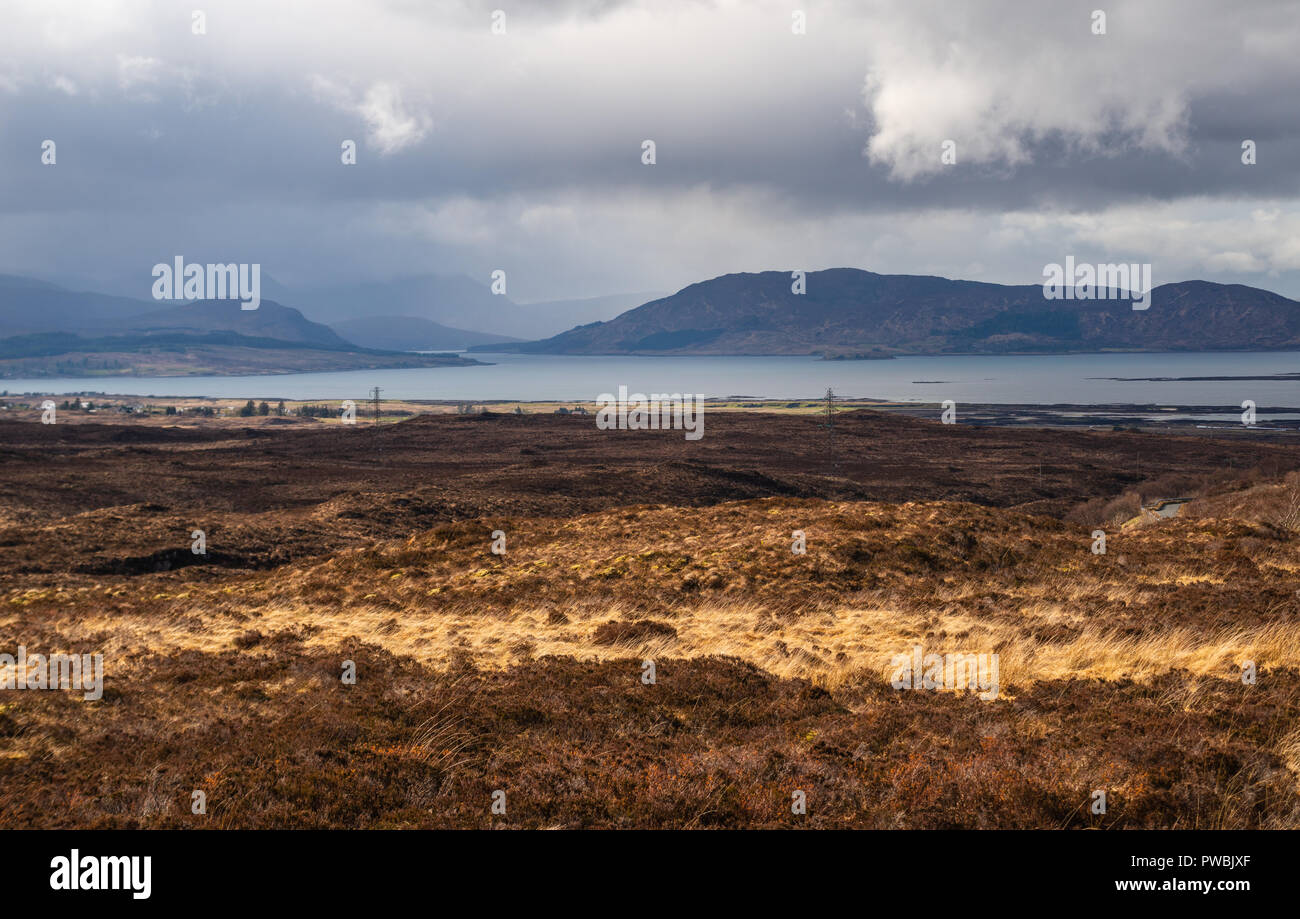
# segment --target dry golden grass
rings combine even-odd
[[[871,673],[888,683],[892,658],[920,643],[928,653],[997,653],[1002,686],[1021,686],[1041,680],[1087,679],[1148,681],[1172,670],[1223,678],[1237,678],[1243,661],[1253,661],[1260,672],[1300,666],[1300,622],[1206,631],[1177,627],[1135,636],[1092,623],[1061,641],[1034,636],[1032,626],[1061,621],[1060,607],[1020,610],[1023,625],[961,613],[937,614],[906,609],[862,608],[815,611],[796,617],[782,616],[752,601],[681,607],[669,623],[677,635],[599,645],[591,634],[601,622],[635,619],[635,611],[616,603],[565,610],[569,623],[553,625],[554,608],[521,607],[487,614],[469,605],[412,611],[397,618],[388,609],[364,606],[323,612],[304,605],[282,604],[265,607],[249,620],[206,616],[201,608],[188,608],[167,619],[116,614],[91,616],[61,625],[58,635],[66,647],[96,646],[124,676],[130,673],[132,657],[177,651],[226,652],[250,632],[303,634],[305,648],[331,649],[359,637],[388,651],[439,668],[464,657],[481,667],[504,668],[531,657],[564,656],[589,659],[728,656],[743,660],[779,677],[802,678],[833,688]],[[0,620],[0,629],[16,625],[16,616]]]
[[[93,797],[104,763],[56,787],[74,821],[183,826],[186,788],[209,790],[213,825],[480,825],[476,800],[503,782],[535,790],[527,825],[704,825],[708,813],[727,825],[769,825],[790,782],[772,751],[799,765],[801,786],[828,775],[819,800],[847,826],[1088,826],[1087,790],[1105,786],[1115,799],[1118,826],[1300,826],[1299,627],[1295,599],[1300,561],[1295,540],[1235,521],[1173,520],[1114,534],[1107,556],[1093,556],[1088,528],[960,503],[881,504],[781,498],[697,508],[630,507],[567,518],[466,521],[265,571],[180,572],[73,580],[0,594],[0,635],[21,635],[32,649],[101,651],[120,702],[89,704],[24,693],[11,713],[0,765],[29,790],[10,794],[15,806],[38,807],[42,761],[83,762],[87,746],[128,732],[132,745],[113,760],[127,813]],[[890,690],[894,659],[917,644],[930,654],[998,654],[998,703],[955,692],[906,693]],[[661,697],[639,694],[638,665],[646,657],[661,666]],[[360,682],[340,696],[338,666],[355,659]],[[500,526],[510,534],[505,558],[490,554],[488,533]],[[182,753],[216,743],[221,765]],[[795,528],[808,534],[807,555],[789,551]],[[1260,686],[1243,686],[1239,667],[1252,660]]]
[[[1068,678],[1147,681],[1172,670],[1233,679],[1246,659],[1263,671],[1300,666],[1300,626],[1287,602],[1300,560],[1293,542],[1263,542],[1241,529],[1248,558],[1221,539],[1225,527],[1200,521],[1167,521],[1113,537],[1108,557],[1089,554],[1090,535],[1044,519],[956,504],[904,504],[767,499],[700,509],[630,508],[567,519],[512,521],[506,557],[486,552],[492,522],[469,522],[267,573],[231,575],[216,582],[182,582],[162,576],[15,592],[0,607],[0,629],[32,625],[27,609],[43,609],[64,646],[94,646],[120,662],[146,652],[251,650],[274,635],[292,635],[308,648],[333,648],[357,638],[436,668],[464,658],[492,669],[551,654],[587,658],[728,656],[749,662],[773,674],[835,687],[871,674],[888,681],[891,658],[920,643],[928,653],[997,653],[1004,687]],[[612,642],[594,640],[601,624],[651,619],[676,632]],[[808,532],[808,555],[789,552],[789,534],[797,528]],[[1272,580],[1275,600],[1261,601]]]

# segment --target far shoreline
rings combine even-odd
[[[223,427],[255,425],[282,428],[340,424],[339,414],[344,401],[353,401],[357,426],[375,424],[372,403],[366,399],[251,397],[138,395],[87,391],[54,395],[32,392],[0,396],[0,422],[40,423],[42,401],[55,400],[58,424],[143,425],[154,427]],[[972,403],[961,404],[958,426],[1054,429],[1095,432],[1166,433],[1215,436],[1232,435],[1289,440],[1300,435],[1300,408],[1285,406],[1256,407],[1257,423],[1247,426],[1240,422],[1241,409],[1235,405],[1144,403],[1041,403]],[[379,423],[389,426],[419,416],[452,415],[488,417],[570,415],[575,423],[592,420],[601,406],[593,400],[513,400],[379,399]],[[704,399],[709,412],[804,416],[824,427],[827,413],[825,399],[771,399],[731,396]],[[863,411],[903,416],[941,424],[944,403],[929,401],[906,402],[866,398],[835,400],[835,417]],[[252,405],[253,415],[242,414]],[[268,413],[259,413],[264,402]]]

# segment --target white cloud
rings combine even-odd
[[[312,78],[312,87],[317,97],[341,110],[359,115],[367,127],[367,138],[381,155],[389,155],[410,147],[423,139],[430,131],[432,124],[431,117],[423,111],[411,112],[403,102],[401,87],[389,82],[376,82],[368,88],[360,99],[350,90],[317,73]]]
[[[391,154],[417,143],[428,133],[431,125],[429,117],[422,113],[410,113],[403,104],[400,88],[392,83],[376,83],[367,90],[364,100],[357,106],[357,110],[365,120],[369,129],[369,138],[382,154]]]
[[[1247,16],[1233,23],[1216,0],[1115,0],[1107,4],[1107,34],[1095,35],[1088,5],[991,0],[981,3],[916,0],[906,4],[887,4],[873,10],[874,26],[863,33],[870,63],[862,94],[875,126],[863,154],[904,182],[941,171],[940,146],[949,138],[957,143],[958,163],[1012,168],[1029,162],[1039,141],[1055,140],[1065,147],[1100,153],[1126,145],[1154,152],[1180,154],[1186,150],[1190,99],[1201,89],[1269,75],[1294,85],[1300,74],[1293,48],[1300,37],[1300,19],[1276,23],[1286,41],[1254,39],[1246,52]]]
[[[1093,214],[1073,214],[1033,221],[1035,234],[1056,234],[1080,256],[1107,256],[1104,260],[1152,262],[1162,282],[1194,277],[1213,271],[1269,276],[1300,270],[1300,209],[1295,202],[1272,201],[1265,207],[1205,199],[1188,199],[1164,204],[1117,205]],[[1002,219],[1009,224],[1021,222],[1018,215],[1007,215]]]

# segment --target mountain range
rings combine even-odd
[[[1300,303],[1260,288],[1195,280],[1163,284],[1150,291],[1149,309],[1135,309],[1126,291],[1116,299],[1046,299],[1042,285],[1009,285],[838,268],[807,273],[803,292],[796,292],[789,272],[727,274],[635,306],[635,294],[520,305],[464,276],[426,276],[342,287],[294,290],[265,277],[260,309],[244,310],[233,300],[182,302],[148,300],[95,291],[74,291],[43,280],[0,274],[0,376],[43,376],[87,372],[143,373],[262,372],[431,365],[456,359],[410,354],[414,351],[508,351],[545,354],[818,355],[831,359],[882,358],[903,354],[1300,349]],[[524,341],[538,329],[554,330],[561,317],[613,316]]]
[[[255,310],[243,310],[236,300],[178,301],[141,300],[86,291],[72,291],[50,283],[11,275],[0,275],[0,338],[50,332],[68,333],[85,336],[181,334],[198,334],[216,331],[231,331],[242,335],[336,348],[347,347],[351,344],[328,327],[307,319],[301,312],[267,299]]]
[[[429,274],[360,283],[290,286],[264,272],[260,291],[264,298],[295,309],[311,321],[328,324],[346,339],[364,347],[387,347],[397,344],[412,350],[460,350],[471,345],[546,338],[585,323],[613,318],[628,309],[662,296],[661,292],[625,293],[586,298],[517,303],[504,294],[493,294],[488,285],[462,274],[442,275]],[[0,291],[6,287],[63,292],[67,308],[50,316],[84,325],[95,318],[104,319],[103,328],[110,329],[114,322],[158,305],[150,299],[150,277],[136,274],[103,280],[60,278],[51,281],[0,275]],[[414,341],[393,335],[393,319],[425,321],[401,323],[404,332],[414,335]],[[0,322],[0,336],[11,333]],[[20,332],[39,330],[25,327]]]
[[[693,284],[672,295],[643,304],[608,321],[590,323],[543,340],[493,348],[528,353],[571,354],[820,354],[826,357],[887,357],[895,354],[1081,352],[1112,350],[1148,351],[1300,349],[1300,303],[1262,289],[1196,280],[1163,284],[1152,289],[1149,308],[1136,311],[1129,299],[1045,299],[1043,285],[1006,285],[923,276],[885,275],[857,269],[841,268],[807,273],[805,293],[794,293],[791,272],[738,273]]]
[[[325,325],[308,320],[300,311],[263,298],[258,309],[245,311],[236,300],[148,301],[94,292],[72,291],[44,281],[0,274],[0,377],[109,376],[133,374],[184,375],[199,373],[267,373],[467,364],[475,361],[444,355],[416,355],[357,345]]]
[[[428,275],[352,285],[291,288],[264,274],[259,309],[243,311],[237,301],[219,300],[180,302],[153,300],[139,276],[98,283],[98,289],[87,290],[22,276],[0,275],[0,376],[141,373],[146,366],[154,373],[233,372],[285,372],[290,370],[414,366],[475,362],[398,353],[462,351],[474,346],[491,348],[550,335],[592,320],[609,318],[657,294],[626,294],[520,305],[465,276]]]

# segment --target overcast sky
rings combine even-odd
[[[1300,296],[1300,13],[1285,0],[900,0],[896,2],[531,2],[441,3],[422,0],[0,0],[0,272],[80,279],[140,277],[144,297],[158,261],[248,261],[290,286],[459,271],[486,282],[492,269],[507,270],[511,298],[524,301],[679,287],[728,272],[839,267],[1037,284],[1048,261],[1151,262],[1156,283],[1192,278],[1242,282]],[[342,165],[340,144],[356,140],[357,165]],[[56,141],[57,165],[41,165],[41,144]],[[1258,164],[1243,166],[1241,144],[1256,141]],[[204,11],[207,34],[193,34],[192,9]],[[656,143],[657,164],[642,165],[645,139]],[[939,161],[946,140],[955,142],[956,165]],[[806,34],[793,33],[793,10],[806,12]],[[1105,35],[1094,34],[1094,8],[1106,11]],[[505,35],[492,34],[495,9],[504,11]]]

